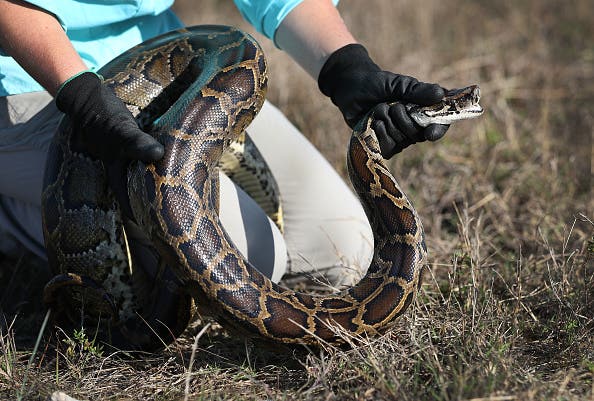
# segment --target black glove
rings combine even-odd
[[[359,44],[349,44],[333,52],[324,65],[319,75],[318,82],[320,90],[340,109],[347,124],[352,128],[372,109],[375,121],[372,127],[377,135],[382,155],[387,159],[414,143],[427,140],[434,141],[442,137],[450,126],[433,124],[424,128],[419,126],[411,119],[402,103],[388,104],[396,101],[421,105],[429,105],[439,102],[444,97],[445,91],[439,85],[420,82],[414,78],[381,70],[370,58],[365,48]]]
[[[140,129],[137,123],[122,101],[117,97],[111,89],[103,85],[101,77],[93,72],[84,72],[66,81],[59,90],[56,99],[56,104],[59,110],[65,113],[71,120],[74,127],[80,134],[80,141],[82,145],[89,154],[104,161],[125,160],[140,160],[144,162],[154,162],[163,157],[164,149],[162,145],[151,136]]]

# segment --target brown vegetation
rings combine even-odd
[[[155,354],[105,355],[82,336],[64,332],[62,346],[42,345],[28,364],[44,313],[37,304],[40,286],[34,265],[23,260],[0,265],[1,308],[21,311],[15,321],[9,320],[0,325],[0,399],[42,399],[57,388],[81,399],[188,399],[375,400],[594,400],[594,200],[593,196],[594,56],[594,8],[589,0],[579,0],[569,3],[558,0],[489,1],[483,0],[368,1],[341,0],[340,8],[351,29],[382,67],[454,88],[476,82],[481,85],[486,112],[481,119],[454,125],[441,142],[416,145],[394,158],[391,167],[419,211],[426,227],[430,268],[419,297],[396,330],[386,336],[364,340],[362,345],[349,350],[328,348],[315,352],[280,352],[230,337],[213,324],[193,346],[198,327],[165,351]],[[338,170],[344,173],[344,156],[348,131],[334,107],[318,93],[316,83],[290,61],[288,57],[258,36],[265,45],[271,67],[269,98],[320,148]],[[187,24],[218,23],[238,25],[252,32],[229,1],[178,1],[177,10]]]

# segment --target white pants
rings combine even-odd
[[[253,265],[277,283],[284,275],[296,277],[320,273],[334,285],[339,286],[350,283],[366,270],[373,253],[372,234],[361,206],[352,192],[326,160],[286,118],[279,110],[269,103],[265,103],[262,110],[248,128],[248,132],[269,165],[278,183],[283,203],[285,231],[284,238],[255,202],[225,176],[221,176],[220,216],[224,226],[237,246]],[[41,257],[45,257],[41,224],[40,203],[44,168],[48,147],[61,116],[50,96],[44,91],[0,98],[0,241],[9,236],[15,238],[28,249]]]

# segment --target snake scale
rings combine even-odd
[[[187,325],[191,307],[190,294],[200,311],[241,332],[275,342],[311,344],[338,341],[337,326],[354,335],[385,332],[415,299],[427,253],[421,221],[415,209],[386,167],[368,116],[355,128],[348,149],[347,161],[350,180],[364,207],[374,232],[374,256],[366,275],[355,286],[331,295],[312,295],[292,291],[273,283],[247,262],[224,231],[218,217],[218,166],[229,145],[244,132],[264,101],[268,72],[264,56],[255,39],[235,28],[219,26],[197,26],[165,34],[134,47],[101,69],[100,74],[136,117],[141,127],[165,145],[165,157],[155,164],[131,163],[127,171],[127,190],[135,226],[148,237],[159,264],[158,271],[147,273],[135,266],[119,207],[107,184],[103,165],[81,153],[68,121],[64,121],[50,149],[42,204],[44,232],[50,263],[57,275],[46,287],[45,298],[52,305],[58,304],[71,321],[77,321],[80,312],[71,303],[83,304],[84,312],[108,325],[108,340],[123,346],[150,348],[169,335],[175,337]],[[478,114],[478,87],[451,92],[441,104],[431,108],[408,110],[413,115],[425,115],[430,123],[445,115],[444,123]],[[460,100],[471,97],[471,102],[458,111]]]

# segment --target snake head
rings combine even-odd
[[[418,125],[425,127],[431,124],[450,124],[458,120],[479,117],[483,112],[483,108],[479,105],[480,97],[480,89],[478,85],[472,85],[467,87],[458,89],[447,90],[443,99],[438,103],[428,106],[421,106],[413,104],[407,104],[406,108],[409,114]]]

